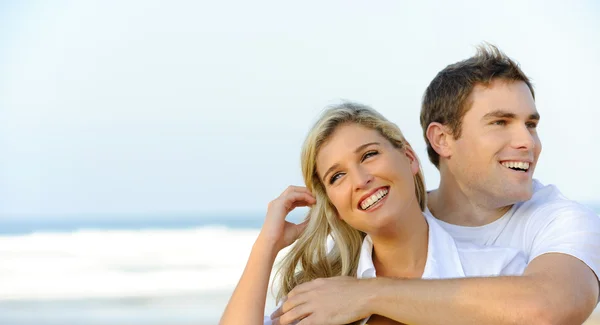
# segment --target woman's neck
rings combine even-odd
[[[401,218],[401,222],[394,229],[393,233],[389,231],[384,234],[375,234],[370,236],[373,243],[373,262],[378,276],[410,278],[420,278],[423,273],[427,259],[429,234],[428,233],[429,227],[427,222],[419,208],[418,211],[412,213]]]

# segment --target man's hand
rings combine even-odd
[[[296,287],[288,294],[287,299],[284,304],[271,315],[274,324],[279,324],[284,325],[291,324],[295,321],[300,321],[297,325],[309,325],[313,324],[326,325],[334,325],[345,324],[371,316],[365,308],[366,304],[366,293],[361,283],[369,280],[359,280],[355,278],[346,276],[341,276],[329,278],[321,278],[300,285]]]

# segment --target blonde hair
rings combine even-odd
[[[337,276],[356,276],[357,267],[361,248],[365,233],[353,228],[345,222],[338,218],[336,210],[328,198],[324,185],[317,174],[316,163],[316,157],[324,143],[328,140],[339,126],[347,124],[357,124],[370,129],[376,130],[384,137],[390,141],[393,146],[399,149],[411,148],[397,125],[389,121],[371,107],[355,103],[347,102],[326,109],[310,131],[303,145],[301,157],[302,172],[306,186],[313,194],[317,202],[310,210],[308,216],[308,225],[287,254],[282,260],[276,279],[280,280],[279,290],[276,296],[278,302],[298,285],[316,279]],[[422,211],[426,205],[426,193],[424,179],[421,168],[414,177],[416,197]],[[327,253],[326,241],[330,234],[336,245]]]

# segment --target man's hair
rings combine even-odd
[[[477,52],[474,56],[462,61],[449,65],[437,74],[426,89],[423,97],[420,120],[427,146],[427,150],[430,161],[438,168],[440,160],[438,153],[433,149],[426,135],[428,126],[433,122],[437,122],[450,128],[452,136],[456,139],[460,138],[462,121],[472,102],[468,99],[475,85],[487,86],[495,79],[501,78],[510,81],[521,81],[526,83],[530,90],[533,97],[535,98],[534,90],[530,81],[517,64],[495,46],[487,43],[477,47]]]

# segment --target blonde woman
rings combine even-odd
[[[421,278],[445,278],[519,274],[525,269],[525,256],[515,249],[492,247],[477,247],[458,244],[432,219],[423,214],[426,204],[426,191],[419,161],[398,127],[367,106],[351,103],[345,103],[326,110],[310,131],[302,148],[301,163],[306,187],[291,186],[269,204],[264,224],[251,252],[247,265],[222,317],[220,324],[310,324],[335,323],[335,319],[321,320],[312,318],[303,308],[312,302],[294,302],[294,310],[286,310],[285,298],[294,299],[292,290],[298,285],[320,278],[343,276],[359,278],[386,277]],[[270,274],[277,252],[295,242],[280,267],[277,300],[281,308],[270,317],[263,315]],[[379,324],[394,323],[387,318],[367,314],[361,310],[348,310],[360,323]],[[297,225],[284,220],[288,213],[298,206],[310,206],[308,217],[303,223]],[[282,309],[286,312],[285,317],[278,318]]]

